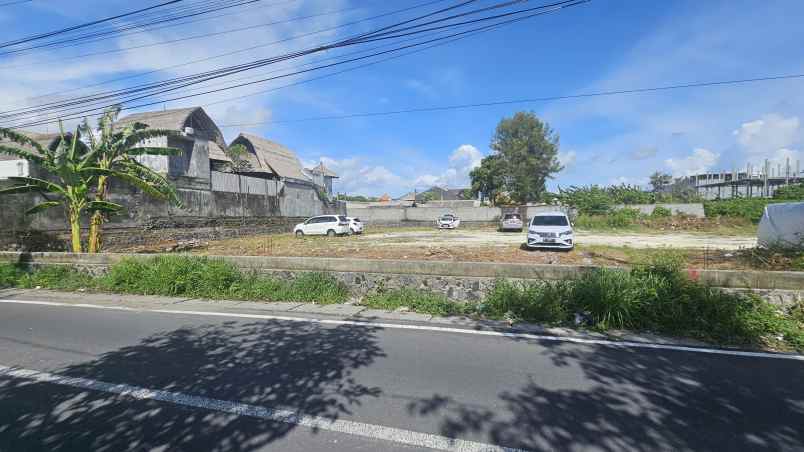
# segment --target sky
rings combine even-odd
[[[649,174],[659,170],[679,177],[705,171],[730,171],[769,159],[772,165],[804,159],[804,88],[804,78],[646,93],[579,98],[467,109],[309,121],[304,119],[515,99],[566,96],[597,92],[803,73],[804,3],[798,0],[756,1],[687,1],[593,0],[588,3],[388,61],[305,83],[312,75],[297,76],[148,107],[158,109],[202,105],[230,141],[242,131],[261,135],[293,149],[308,167],[322,161],[339,175],[335,192],[376,196],[387,193],[393,196],[435,185],[456,188],[469,186],[469,171],[491,152],[488,145],[498,121],[519,111],[532,111],[560,134],[560,159],[565,168],[547,183],[550,190],[573,185],[626,183],[647,186]],[[212,20],[104,40],[91,45],[0,56],[0,110],[178,76],[298,50],[387,24],[404,15],[369,20],[365,18],[423,2],[407,0],[262,0]],[[36,0],[0,8],[0,23],[6,40],[77,24],[155,3],[118,0]],[[314,17],[164,45],[149,44],[308,16]],[[304,63],[331,56],[327,54],[253,71],[302,69]],[[90,56],[79,55],[103,51],[114,52]],[[33,128],[54,131],[55,125]]]

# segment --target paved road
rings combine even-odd
[[[441,332],[196,315],[91,309],[0,303],[0,367],[0,433],[0,451],[116,450],[258,451],[423,450],[413,444],[438,445],[445,437],[474,442],[452,446],[485,444],[532,450],[804,450],[804,361],[525,340]],[[272,410],[295,410],[307,417],[274,419]],[[304,419],[339,420],[317,429],[302,425]],[[8,367],[47,372],[9,375]],[[164,392],[132,392],[131,387],[160,390]],[[267,407],[258,416],[252,407]]]

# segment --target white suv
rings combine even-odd
[[[325,215],[310,218],[303,223],[297,224],[294,228],[294,233],[297,237],[301,237],[305,235],[326,235],[330,237],[337,235],[345,235],[349,233],[349,222],[345,216]]]
[[[528,230],[526,246],[529,248],[555,248],[569,250],[574,249],[574,233],[571,222],[565,213],[557,211],[537,214],[531,219]]]

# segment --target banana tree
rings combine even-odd
[[[116,128],[115,124],[121,108],[117,106],[106,110],[98,121],[97,131],[93,131],[85,118],[81,129],[87,139],[89,147],[96,155],[98,174],[94,194],[95,202],[102,203],[106,201],[110,193],[110,179],[116,179],[142,190],[145,194],[161,199],[165,199],[175,205],[182,205],[174,188],[165,177],[136,160],[135,156],[148,155],[174,156],[182,152],[178,149],[167,147],[156,147],[144,145],[149,139],[176,136],[180,135],[178,131],[158,129],[148,129],[147,125],[140,123],[129,124],[121,128]],[[102,244],[102,229],[109,210],[103,208],[91,209],[88,251],[92,253],[100,251]]]
[[[96,154],[80,140],[80,129],[73,134],[65,134],[60,123],[60,137],[58,142],[48,148],[23,134],[7,129],[0,128],[0,136],[18,145],[30,148],[0,145],[0,152],[16,156],[28,160],[47,172],[51,176],[51,180],[29,177],[8,177],[13,185],[4,189],[0,189],[0,194],[39,193],[46,200],[25,211],[27,214],[34,214],[52,208],[61,206],[64,210],[70,226],[72,251],[78,253],[82,251],[81,234],[81,214],[88,209],[95,211],[115,212],[123,208],[116,204],[92,199],[90,193],[93,185],[99,175],[106,172],[96,166]]]

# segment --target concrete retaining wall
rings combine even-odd
[[[257,271],[276,274],[281,277],[289,277],[300,272],[326,272],[345,282],[355,294],[362,295],[380,287],[389,288],[407,287],[438,291],[456,300],[480,300],[493,285],[495,279],[530,280],[563,280],[577,278],[585,272],[595,270],[594,266],[543,265],[488,263],[422,261],[404,261],[327,258],[227,256],[221,256],[246,271]],[[804,272],[773,272],[710,270],[689,270],[689,277],[712,286],[735,290],[751,290],[775,304],[789,304],[804,298]],[[0,262],[12,262],[33,265],[73,265],[99,272],[124,258],[147,259],[153,255],[127,254],[16,253],[0,252]]]

